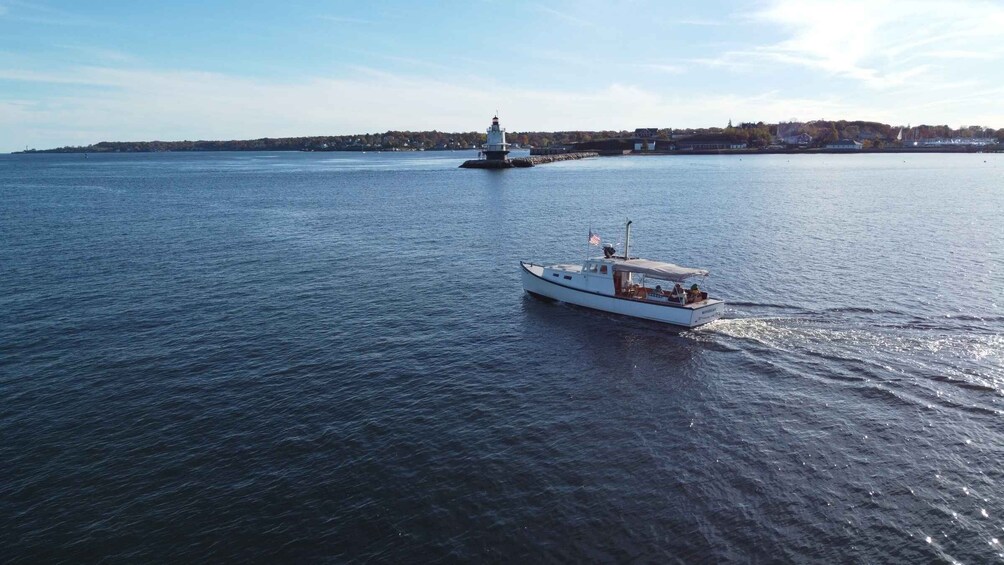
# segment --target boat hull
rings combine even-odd
[[[720,318],[724,312],[724,301],[709,299],[698,305],[672,305],[612,296],[596,292],[580,290],[543,278],[543,267],[521,262],[523,290],[533,295],[602,311],[655,321],[687,328],[693,328]]]

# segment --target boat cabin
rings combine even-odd
[[[620,298],[684,306],[701,303],[708,299],[708,294],[695,285],[683,286],[683,281],[689,278],[707,276],[708,271],[683,267],[677,265],[635,258],[609,257],[589,258],[582,265],[570,264],[560,264],[544,267],[542,278],[575,289]]]

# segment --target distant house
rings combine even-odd
[[[634,151],[654,151],[656,148],[656,139],[658,135],[658,128],[636,128],[632,142]]]
[[[836,150],[849,151],[860,150],[863,148],[863,144],[857,141],[846,139],[842,139],[833,143],[827,144],[825,148],[831,150]]]
[[[810,144],[813,139],[805,132],[796,134],[780,137],[781,142],[787,145],[806,146]]]

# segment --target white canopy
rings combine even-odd
[[[674,281],[682,281],[690,277],[707,276],[710,272],[706,270],[684,267],[678,265],[642,259],[632,259],[628,260],[619,260],[614,265],[614,271],[630,272],[642,274],[663,280]]]

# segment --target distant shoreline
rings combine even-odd
[[[894,148],[875,148],[851,150],[841,149],[829,149],[823,148],[788,150],[749,149],[693,150],[681,150],[661,152],[631,152],[632,155],[765,155],[775,154],[790,155],[843,154],[879,154],[883,153],[894,154],[943,153],[970,153],[974,154],[987,153],[1000,153],[1002,149],[995,148],[949,147],[920,147],[914,148],[902,147]]]
[[[845,149],[803,148],[786,150],[778,149],[758,149],[754,148],[734,149],[647,151],[599,152],[603,156],[638,155],[649,156],[710,155],[805,155],[828,154],[874,154],[878,153],[901,154],[942,153],[1004,153],[1004,148],[966,146],[964,147],[908,147],[874,148],[850,150]],[[224,152],[229,153],[270,152],[347,153],[364,153],[433,152],[437,153],[475,151],[477,149],[431,149],[415,150],[369,149],[363,151],[352,149],[339,149],[311,150],[259,148],[250,149],[205,149],[131,150],[121,151],[95,150],[86,148],[56,149],[14,151],[9,154],[93,154],[97,155],[114,154],[158,153],[211,153]]]
[[[895,126],[878,122],[837,120],[815,120],[806,122],[743,122],[734,127],[731,120],[726,127],[680,128],[637,128],[632,130],[505,131],[511,150],[532,149],[534,154],[556,154],[580,151],[597,151],[603,154],[644,153],[667,154],[783,154],[854,152],[999,152],[1004,146],[1004,130],[978,126],[963,126],[957,129],[944,125]],[[385,132],[287,137],[265,137],[253,139],[153,141],[102,141],[84,146],[66,146],[43,149],[26,148],[14,153],[116,153],[250,151],[357,152],[476,151],[484,146],[487,134],[475,131],[461,132],[389,130]]]

